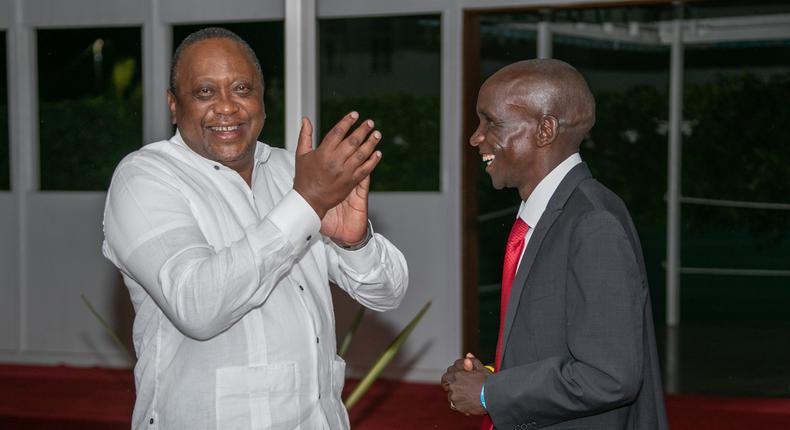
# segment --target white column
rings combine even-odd
[[[681,167],[682,137],[681,132],[683,97],[683,61],[682,16],[678,16],[673,22],[673,37],[671,47],[670,74],[669,127],[667,214],[667,227],[666,319],[669,326],[676,326],[680,320],[680,305],[679,300],[680,278],[680,231],[681,209],[680,205],[681,189]]]
[[[13,5],[13,22],[9,28],[7,40],[8,64],[8,98],[9,108],[9,127],[11,172],[11,188],[17,199],[18,216],[19,282],[19,352],[27,350],[27,314],[28,258],[28,195],[39,188],[38,161],[38,109],[36,38],[35,29],[25,25],[23,21],[24,0],[14,0]]]
[[[552,58],[553,52],[552,50],[553,46],[553,40],[550,25],[550,16],[548,11],[541,11],[541,19],[538,23],[537,28],[537,58],[543,59]]]
[[[285,4],[285,98],[285,147],[291,151],[295,150],[301,123],[301,118],[306,115],[314,125],[314,141],[317,137],[318,120],[316,116],[317,94],[317,74],[316,29],[317,25],[315,0],[283,0]]]
[[[172,52],[172,28],[169,24],[162,22],[160,0],[150,0],[149,5],[150,9],[143,27],[143,86],[144,90],[143,121],[143,132],[144,140],[143,144],[171,137],[172,131],[169,110],[167,106],[166,91],[169,86],[169,71]]]

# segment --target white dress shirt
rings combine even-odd
[[[366,307],[380,311],[397,307],[407,289],[408,275],[405,258],[388,240],[376,233],[364,248],[347,252],[319,234],[320,220],[312,208],[292,187],[294,157],[289,152],[257,143],[251,188],[234,170],[195,154],[177,133],[172,139],[150,144],[127,156],[117,167],[108,193],[104,217],[104,254],[121,270],[135,309],[133,338],[138,360],[134,370],[137,394],[132,423],[134,429],[348,429],[348,416],[340,398],[346,364],[336,355],[335,324],[329,284],[330,280]]]
[[[526,201],[522,201],[519,209],[518,216],[530,227],[525,235],[525,242],[521,256],[522,258],[532,234],[546,208],[549,201],[562,181],[573,167],[583,161],[578,153],[574,153],[557,166],[545,177],[541,180]],[[519,266],[521,261],[519,257]]]

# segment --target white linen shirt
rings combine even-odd
[[[407,289],[408,275],[405,258],[393,245],[378,233],[359,251],[346,251],[319,234],[320,220],[308,203],[292,189],[294,158],[289,152],[257,143],[251,188],[236,171],[194,153],[177,133],[171,140],[152,143],[124,158],[115,171],[107,197],[104,218],[104,255],[121,270],[135,309],[133,340],[138,359],[135,367],[136,397],[132,424],[134,429],[348,429],[348,417],[339,395],[344,384],[345,364],[336,354],[335,323],[329,287],[330,280],[368,308],[381,311],[397,307]]]

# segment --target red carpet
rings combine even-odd
[[[88,368],[0,365],[0,430],[77,430],[100,430],[128,429],[134,397],[132,374],[127,370]],[[403,383],[385,380],[377,383],[366,396],[350,413],[353,430],[411,430],[434,429],[479,430],[479,418],[467,417],[450,411],[447,407],[445,393],[438,385]],[[675,430],[790,430],[790,399],[767,399],[669,395],[666,400],[671,428]],[[347,390],[356,382],[350,381]]]

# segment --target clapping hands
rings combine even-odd
[[[467,353],[465,357],[457,360],[447,370],[441,379],[441,385],[448,394],[448,401],[451,409],[467,415],[483,415],[487,413],[480,402],[480,393],[484,382],[492,373],[472,353]]]
[[[322,220],[321,233],[339,243],[345,245],[353,245],[363,240],[366,236],[368,212],[368,198],[370,182],[370,174],[381,159],[381,151],[374,150],[381,139],[381,133],[373,130],[374,124],[372,120],[366,120],[351,133],[348,132],[359,117],[358,113],[351,112],[339,121],[326,135],[318,148],[312,149],[312,125],[307,118],[303,118],[296,153],[296,171],[294,181],[294,188],[310,205]]]

